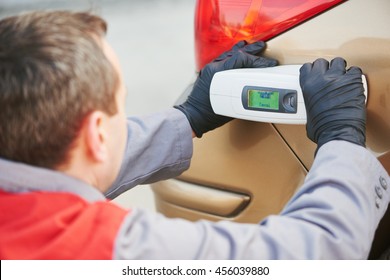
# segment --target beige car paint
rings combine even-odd
[[[301,125],[277,125],[237,120],[230,123],[194,141],[194,153],[191,168],[177,180],[170,180],[153,185],[157,210],[170,217],[180,217],[192,220],[204,219],[215,220],[225,219],[240,222],[258,222],[267,215],[279,213],[285,204],[303,181],[313,162],[316,145],[307,138],[305,127]],[[339,56],[345,58],[349,66],[360,66],[367,78],[368,85],[367,120],[367,147],[379,158],[390,173],[390,0],[350,0],[290,30],[267,42],[267,56],[277,58],[280,64],[300,64],[311,62],[320,57],[330,59]],[[390,245],[390,212],[389,210],[378,230],[374,243],[371,258],[375,258]],[[238,208],[224,200],[209,199],[209,195],[190,195],[198,185],[200,192],[209,188],[232,194],[239,194],[249,199]],[[233,209],[224,211],[229,215],[222,215],[218,209],[227,205]],[[191,188],[179,187],[181,179],[191,184]]]

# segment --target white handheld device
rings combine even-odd
[[[306,124],[306,111],[302,92],[299,81],[299,70],[302,65],[284,65],[266,68],[249,68],[228,70],[216,73],[212,80],[210,90],[210,99],[213,110],[217,114],[236,118],[260,122],[294,124]],[[367,101],[367,82],[363,74],[363,84]]]

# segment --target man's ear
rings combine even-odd
[[[106,120],[106,116],[103,112],[99,111],[94,111],[87,116],[83,123],[84,136],[84,140],[86,151],[91,160],[95,161],[100,162],[106,161],[108,157],[107,142],[107,134],[104,123]]]

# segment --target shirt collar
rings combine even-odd
[[[105,198],[103,194],[93,187],[82,181],[57,171],[33,166],[0,158],[0,189],[1,189],[7,192],[17,193],[38,191],[55,192],[66,192],[75,194],[90,202],[105,200]]]

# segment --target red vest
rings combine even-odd
[[[9,193],[0,190],[0,259],[112,259],[114,242],[121,224],[127,211],[107,201],[100,201],[91,203],[75,195],[68,193],[51,192]]]

